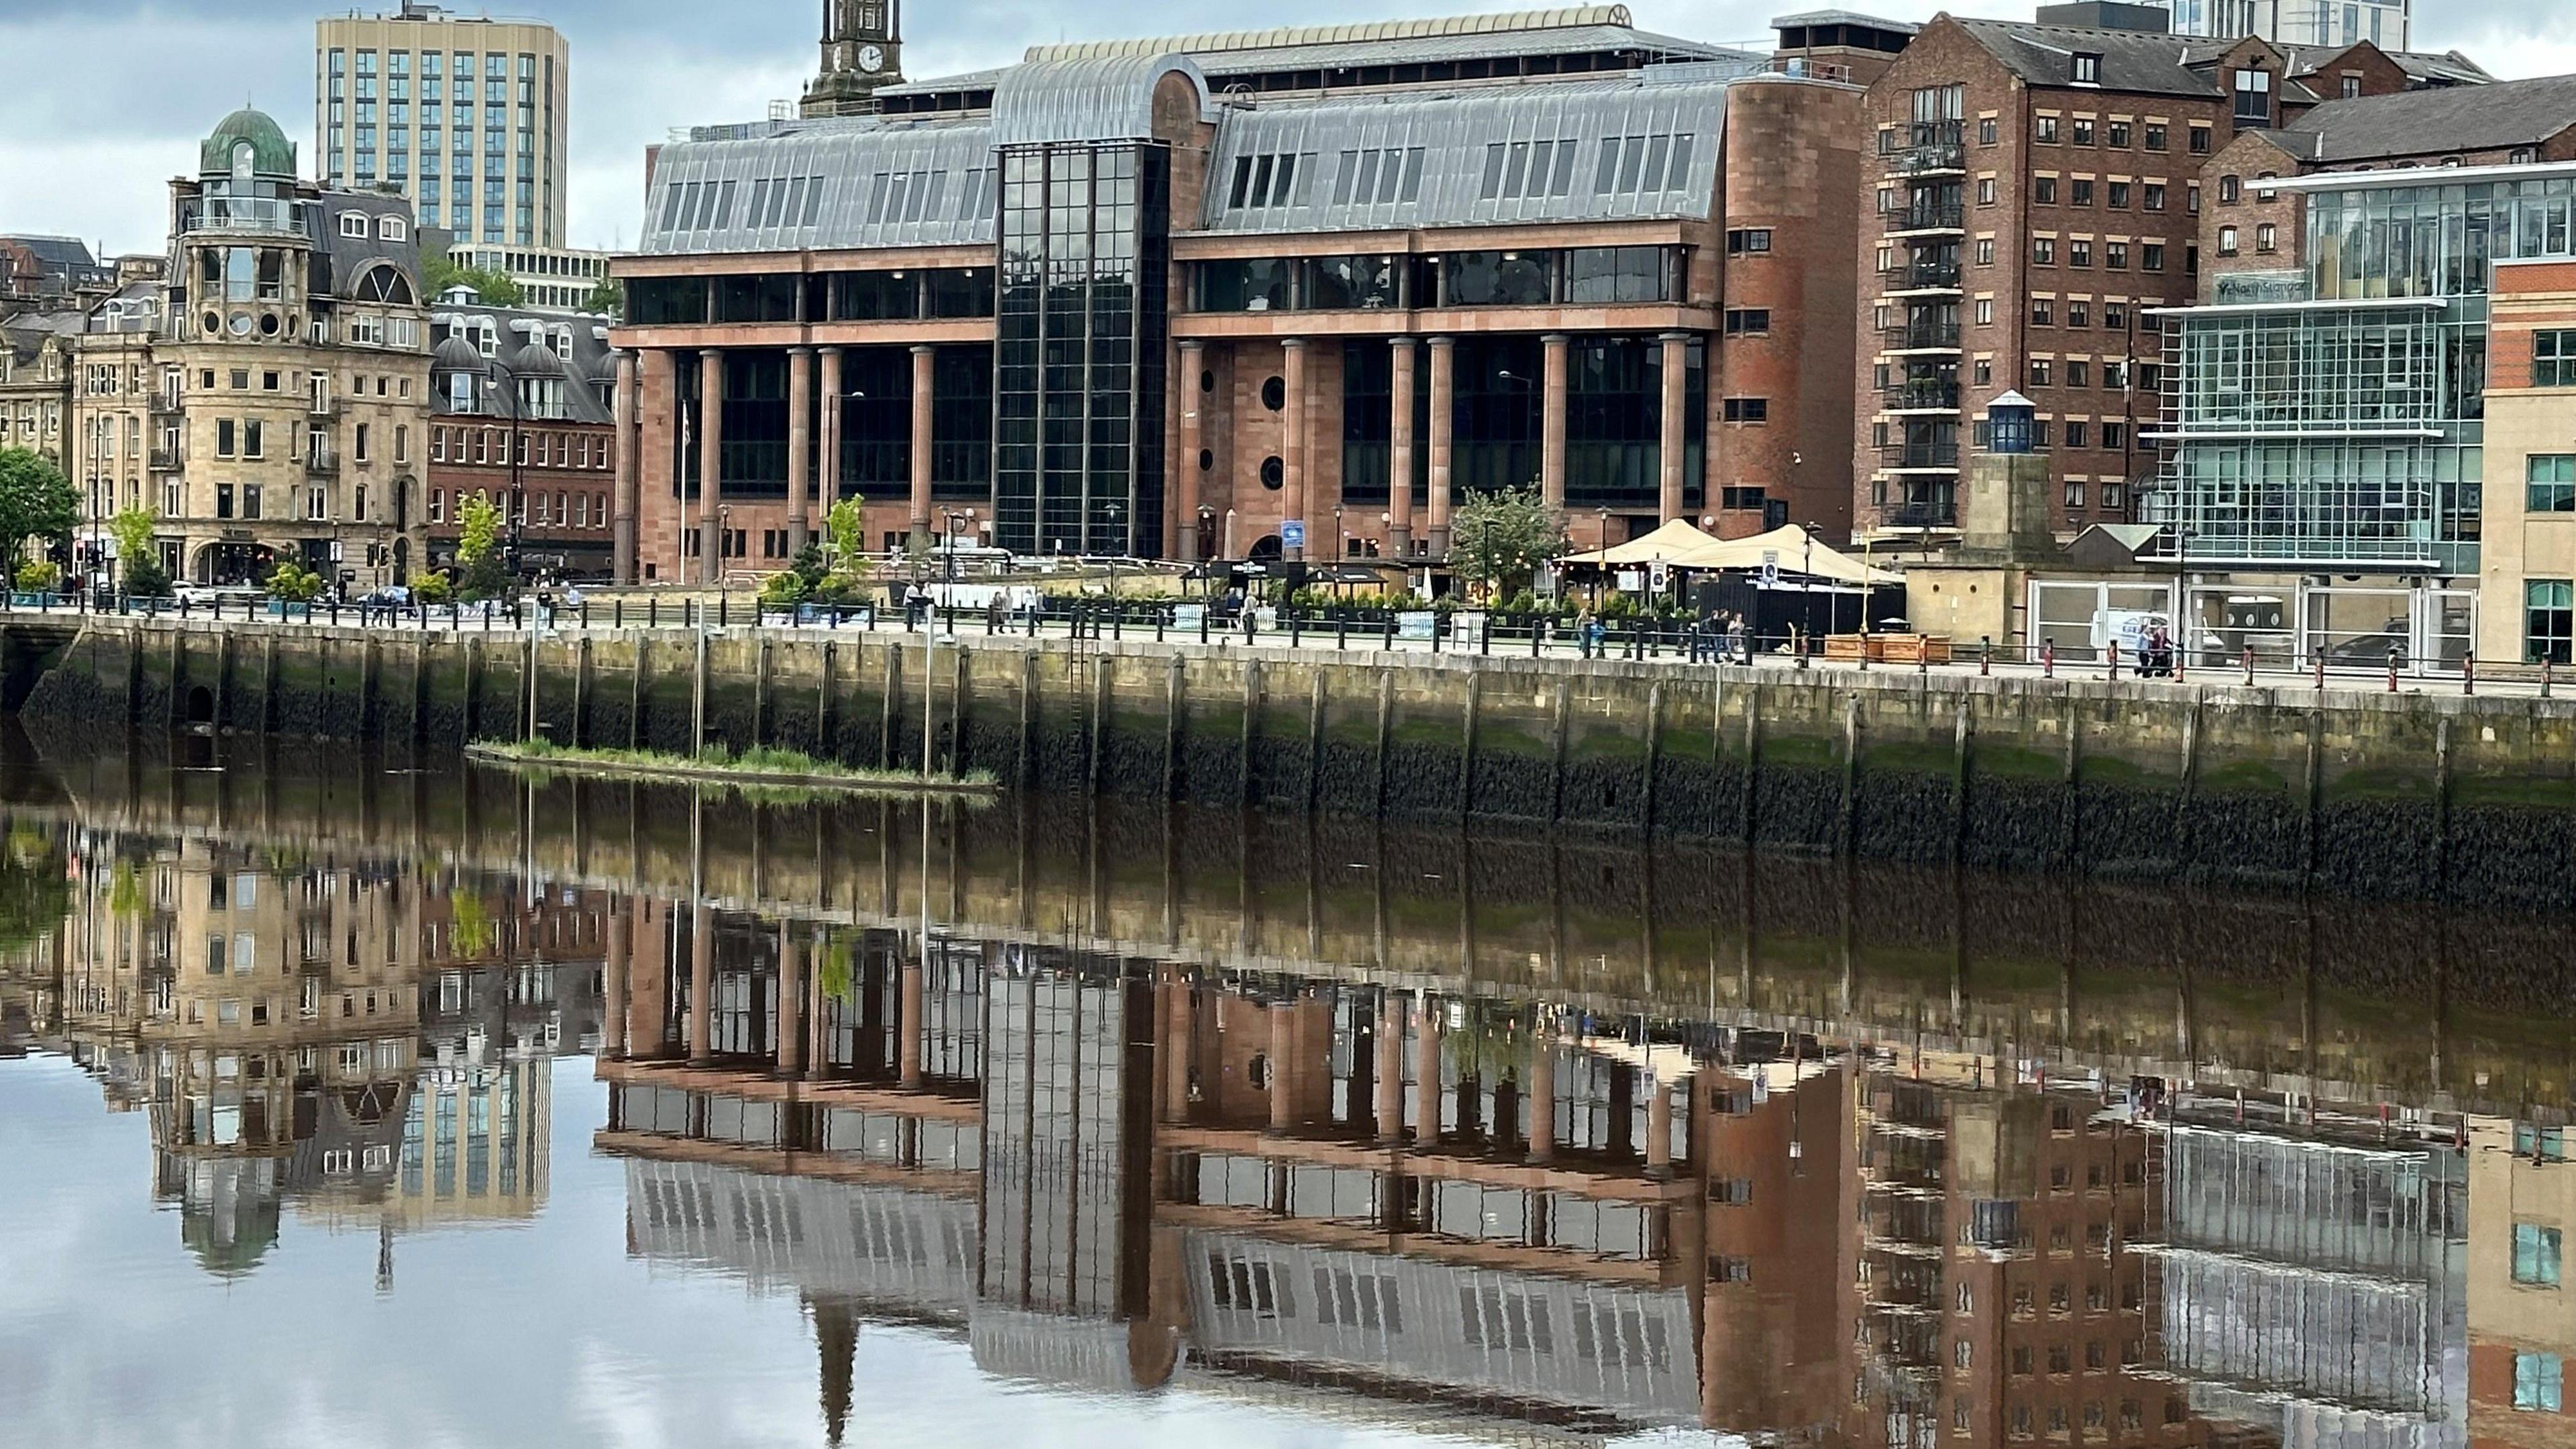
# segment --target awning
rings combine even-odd
[[[1716,539],[1685,521],[1677,520],[1665,524],[1643,537],[1599,551],[1568,556],[1562,562],[1571,565],[1623,567],[1674,561],[1684,553],[1718,543]]]
[[[1688,569],[1758,571],[1768,562],[1775,562],[1782,573],[1799,574],[1853,584],[1902,584],[1903,574],[1874,567],[1819,542],[1811,544],[1805,531],[1793,524],[1760,535],[1736,540],[1709,540],[1703,547],[1669,558],[1674,566]]]

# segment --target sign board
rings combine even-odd
[[[1766,550],[1763,557],[1761,584],[1766,587],[1776,587],[1780,581],[1779,558],[1777,550]]]
[[[1306,543],[1306,526],[1304,521],[1291,519],[1283,522],[1281,526],[1281,540],[1283,547],[1302,549]]]
[[[1175,629],[1183,631],[1195,631],[1201,628],[1206,616],[1206,606],[1201,603],[1186,603],[1174,606],[1172,625]]]
[[[1552,569],[1543,568],[1536,571],[1533,576],[1533,595],[1540,600],[1550,600],[1558,597],[1560,581],[1556,572]]]
[[[1428,642],[1433,639],[1436,626],[1436,613],[1426,610],[1400,611],[1397,615],[1397,637],[1404,641]]]
[[[1623,569],[1616,572],[1615,586],[1619,591],[1629,593],[1637,592],[1645,587],[1645,576],[1642,570],[1631,569]]]
[[[1660,593],[1666,590],[1670,583],[1670,566],[1666,561],[1656,560],[1651,563],[1649,569],[1649,582],[1653,591]]]
[[[1461,649],[1473,649],[1481,647],[1487,632],[1488,615],[1482,611],[1461,611],[1452,617],[1452,645]]]

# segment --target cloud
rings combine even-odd
[[[166,179],[193,166],[194,144],[222,115],[249,99],[272,113],[308,154],[313,144],[312,10],[308,0],[230,0],[214,8],[158,0],[0,0],[0,52],[13,60],[0,100],[0,229],[78,234],[115,251],[161,251],[167,222]],[[573,50],[570,231],[576,245],[631,245],[640,222],[643,150],[676,127],[757,117],[797,95],[817,61],[813,0],[552,0],[545,11]],[[1211,13],[1201,0],[1061,0],[959,0],[911,10],[905,69],[918,78],[1010,62],[1027,44],[1264,24],[1317,24],[1495,8],[1494,0],[1318,0],[1305,6]],[[2416,19],[2417,49],[2459,49],[2502,77],[2576,72],[2576,47],[2557,8],[2516,0],[2423,0]],[[1637,0],[1640,27],[1721,42],[1767,44],[1771,0]],[[1977,5],[1891,0],[1862,8],[1895,18],[1923,20],[1937,9],[2027,16],[2029,0]]]

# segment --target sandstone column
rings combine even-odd
[[[1404,1018],[1404,993],[1388,988],[1381,996],[1373,1065],[1378,1140],[1382,1145],[1400,1142],[1403,1135],[1403,1074],[1402,1057]]]
[[[1451,542],[1451,524],[1454,411],[1454,339],[1447,337],[1429,338],[1430,369],[1428,485],[1428,549],[1434,558],[1447,555]]]
[[[1204,367],[1204,342],[1186,338],[1178,343],[1180,366],[1172,385],[1180,391],[1180,439],[1176,470],[1177,492],[1175,537],[1177,558],[1186,563],[1200,561],[1198,511],[1201,500],[1202,473],[1198,459],[1204,446],[1204,423],[1198,379]]]
[[[1441,1065],[1442,1018],[1439,1000],[1426,993],[1418,995],[1416,1055],[1416,1145],[1425,1148],[1437,1145],[1441,1135],[1442,1072]]]
[[[1671,1146],[1673,1119],[1670,1084],[1664,1082],[1651,1071],[1642,1075],[1648,1094],[1645,1154],[1648,1176],[1664,1180],[1672,1175],[1672,1153]]]
[[[926,344],[912,347],[910,442],[910,521],[915,549],[926,549],[932,544],[931,472],[933,380],[934,349]]]
[[[713,1051],[711,1025],[714,967],[714,913],[702,900],[692,905],[690,914],[691,956],[690,998],[688,1005],[688,1059],[693,1066],[712,1061]]]
[[[698,442],[701,472],[699,495],[700,581],[709,584],[720,583],[724,573],[723,502],[721,469],[722,449],[723,378],[722,353],[711,348],[700,352],[700,425]]]
[[[1309,516],[1305,472],[1307,431],[1305,411],[1306,399],[1306,342],[1300,338],[1287,338],[1283,343],[1285,354],[1284,381],[1285,398],[1281,414],[1283,481],[1283,520],[1294,520],[1305,526],[1311,543],[1311,520]],[[1306,546],[1283,547],[1284,558],[1301,561],[1306,555]]]
[[[1688,334],[1667,332],[1661,336],[1661,395],[1659,421],[1659,522],[1668,523],[1684,517],[1685,409]]]
[[[1269,1008],[1270,1033],[1268,1091],[1269,1101],[1269,1131],[1283,1135],[1295,1126],[1294,1103],[1295,1092],[1290,1067],[1295,1055],[1296,1000],[1292,999],[1272,1003]]]
[[[1565,480],[1567,444],[1569,338],[1562,334],[1549,334],[1543,338],[1542,431],[1542,464],[1541,485],[1543,501],[1549,508],[1562,511],[1565,506]]]
[[[1390,496],[1386,546],[1389,557],[1401,559],[1411,556],[1412,519],[1411,483],[1415,445],[1413,404],[1416,384],[1416,345],[1412,337],[1399,337],[1391,340]]]
[[[787,477],[788,547],[791,558],[803,549],[810,532],[809,502],[813,350],[799,347],[788,351],[788,444]]]
[[[620,350],[615,363],[615,447],[612,516],[613,580],[619,584],[634,584],[639,576],[637,506],[639,493],[641,402],[639,394],[638,359],[633,350]]]
[[[803,1014],[806,955],[804,939],[793,922],[781,921],[779,938],[780,960],[777,991],[778,1039],[778,1073],[791,1078],[803,1073],[805,1047]]]
[[[1557,1044],[1551,1033],[1542,1029],[1534,1041],[1528,1090],[1530,1121],[1527,1156],[1534,1162],[1552,1162],[1556,1152],[1555,1123]]]
[[[820,349],[820,447],[818,499],[815,509],[818,526],[828,518],[829,511],[841,498],[842,386],[842,350],[835,346]]]
[[[900,1085],[908,1089],[920,1087],[922,1080],[922,1039],[924,1028],[925,982],[923,961],[916,954],[901,967],[898,1010],[898,1071]]]

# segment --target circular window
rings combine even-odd
[[[1216,378],[1213,370],[1203,370],[1199,382],[1200,392],[1212,395],[1216,388]]]
[[[1284,487],[1284,463],[1280,457],[1275,455],[1264,458],[1260,466],[1260,479],[1265,489],[1278,490]]]
[[[1198,456],[1198,466],[1200,471],[1205,472],[1211,471],[1213,467],[1213,450],[1202,449]]]
[[[220,314],[211,311],[203,315],[203,330],[209,334],[219,334],[222,329],[222,319]]]
[[[232,313],[229,319],[229,329],[234,336],[247,337],[252,332],[254,324],[252,316],[245,312]]]
[[[1262,384],[1261,393],[1261,400],[1265,408],[1275,412],[1283,409],[1285,401],[1284,379],[1273,375]]]
[[[262,315],[259,321],[259,328],[263,336],[275,337],[279,330],[279,319],[272,314]]]

